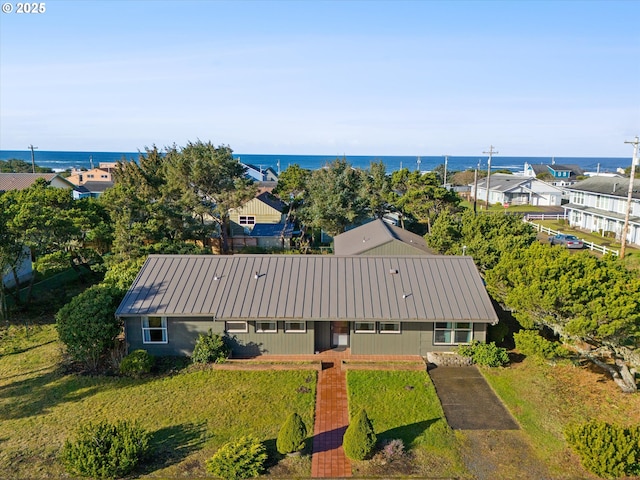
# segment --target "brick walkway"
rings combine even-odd
[[[317,389],[316,412],[313,441],[312,468],[311,478],[338,478],[351,477],[351,465],[344,453],[342,442],[343,436],[349,423],[348,404],[345,373],[340,369],[340,362],[337,358],[335,362],[323,363],[323,369],[319,374]]]
[[[322,366],[318,375],[312,460],[312,478],[344,478],[352,476],[350,463],[344,453],[342,445],[343,436],[349,423],[347,390],[345,369],[366,367],[369,362],[374,369],[427,369],[422,357],[414,355],[351,355],[349,347],[342,351],[331,350],[312,355],[262,355],[248,359],[232,359],[229,363],[236,364],[238,368],[247,368],[258,367],[262,364],[269,368],[275,368],[270,362],[317,362],[318,367]],[[343,367],[342,361],[351,362]],[[305,365],[297,365],[305,368]]]

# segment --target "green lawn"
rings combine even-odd
[[[402,439],[406,447],[411,449],[416,459],[414,469],[411,473],[435,478],[447,478],[465,476],[465,469],[461,461],[455,437],[447,423],[434,387],[426,371],[386,371],[352,370],[347,372],[347,382],[350,416],[365,408],[380,442],[385,440]],[[367,465],[355,462],[353,474],[372,474]]]
[[[152,433],[156,450],[153,462],[145,467],[144,474],[163,477],[190,476],[205,476],[204,463],[220,445],[243,434],[253,434],[265,442],[269,450],[273,451],[278,430],[290,412],[295,410],[303,417],[311,436],[314,415],[316,371],[225,371],[217,370],[183,371],[173,375],[157,376],[139,380],[112,377],[69,374],[61,371],[60,345],[52,325],[32,327],[28,337],[16,326],[0,340],[0,469],[4,477],[39,478],[61,477],[65,474],[57,459],[59,450],[65,439],[72,434],[78,423],[84,421],[128,419],[135,420]],[[298,463],[294,476],[309,475],[310,461]]]

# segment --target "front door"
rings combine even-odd
[[[341,347],[349,347],[349,321],[331,321],[331,336],[332,334],[331,346],[332,348]]]

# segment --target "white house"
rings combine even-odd
[[[627,206],[629,178],[622,178],[595,176],[582,181],[568,188],[570,195],[569,203],[563,206],[567,220],[571,226],[594,232],[611,232],[620,241],[622,233]],[[627,242],[640,247],[640,180],[634,180],[633,188]]]
[[[490,178],[488,203],[493,204],[500,203],[504,205],[523,205],[548,206],[560,206],[563,195],[563,189],[532,177],[528,177],[505,174],[492,174]],[[472,186],[471,197],[484,201],[487,199],[487,179],[485,178],[478,182],[477,189],[477,194]]]

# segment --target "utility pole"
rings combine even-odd
[[[421,160],[419,156],[417,158],[417,171],[420,172],[420,168]]]
[[[35,170],[34,150],[34,149],[38,149],[38,147],[34,147],[33,145],[29,145],[29,147],[28,147],[31,151],[32,169],[32,173],[36,173]]]
[[[624,258],[625,254],[627,236],[628,232],[632,200],[636,165],[638,162],[638,152],[639,138],[637,135],[634,141],[626,141],[623,143],[634,145],[634,151],[632,161],[629,184],[625,217],[621,241],[620,258]]]
[[[480,165],[480,159],[479,159],[475,170],[474,179],[474,189],[473,191],[474,193],[474,197],[473,210],[475,216],[477,213],[477,193],[478,173]]]
[[[447,173],[448,159],[448,155],[445,155],[444,172],[444,178],[443,185],[446,189],[447,181]]]
[[[489,152],[482,152],[489,155],[488,160],[488,167],[486,187],[486,201],[485,210],[488,210],[489,206],[489,196],[490,186],[491,164],[492,156],[495,152],[495,154],[500,153],[498,152],[493,150],[495,146],[491,145],[490,144],[490,148]]]

